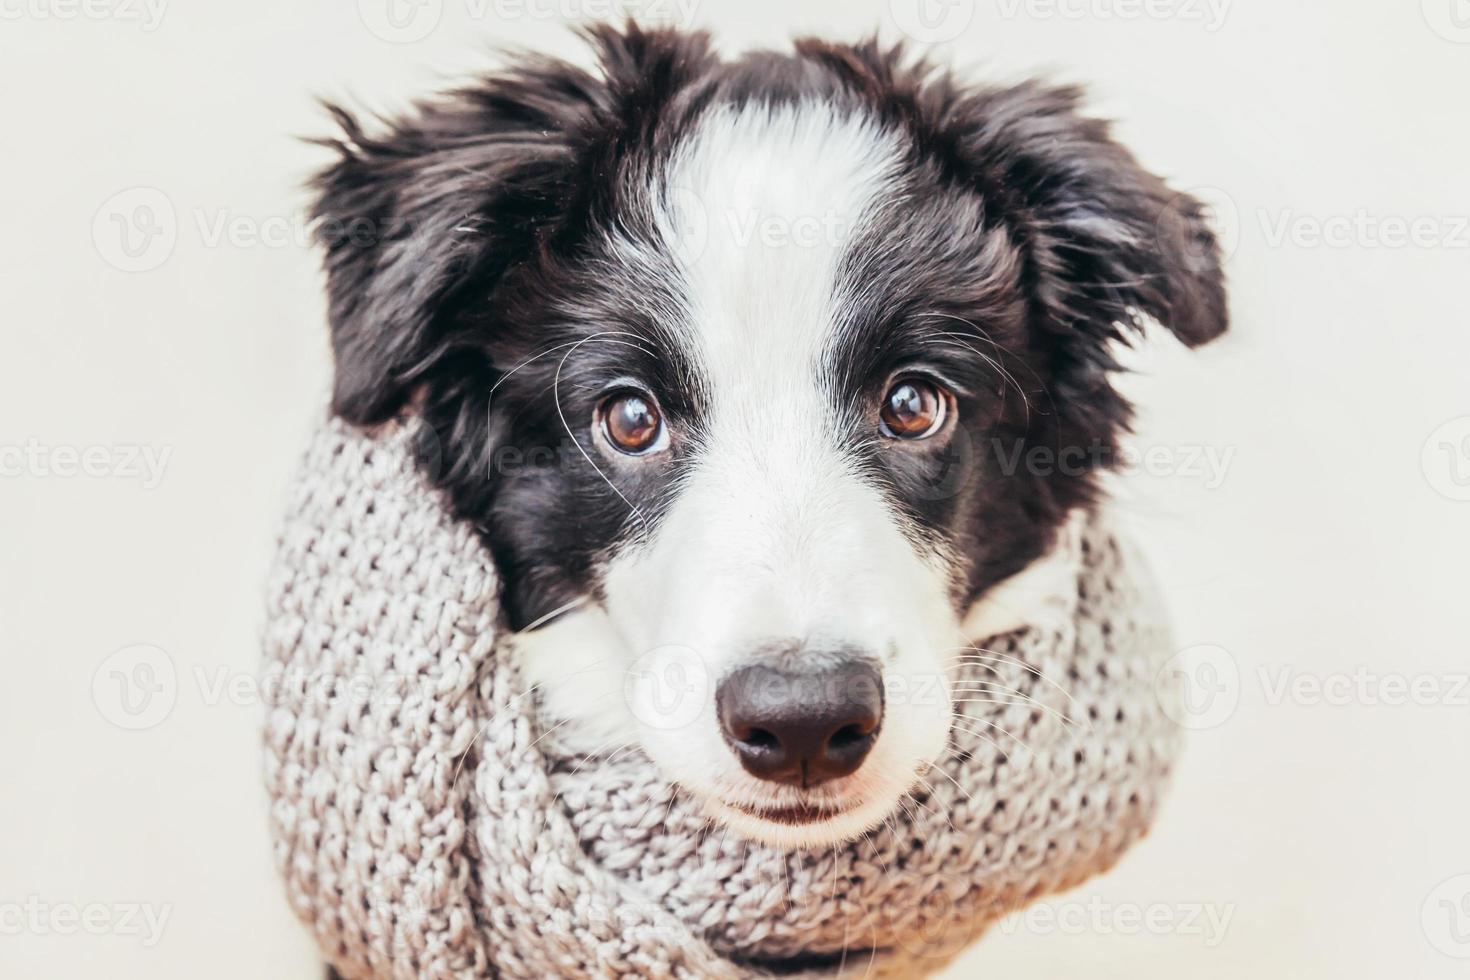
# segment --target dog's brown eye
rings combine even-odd
[[[885,435],[898,439],[913,440],[926,438],[936,433],[944,423],[947,414],[948,396],[937,384],[921,378],[907,378],[895,382],[886,393],[880,413],[881,427]]]
[[[611,446],[624,453],[634,455],[647,453],[659,445],[663,429],[663,422],[656,405],[651,398],[640,393],[627,391],[607,397],[598,408],[603,430]]]

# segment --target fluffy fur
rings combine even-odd
[[[370,134],[339,108],[338,160],[317,178],[336,366],[334,410],[352,424],[374,425],[410,407],[428,421],[424,465],[459,515],[480,530],[501,570],[508,624],[551,713],[580,724],[592,745],[637,744],[723,820],[754,837],[800,846],[852,835],[881,820],[943,746],[951,720],[947,693],[928,705],[891,698],[874,751],[859,771],[814,794],[763,783],[740,771],[709,709],[672,728],[636,710],[674,657],[704,709],[721,677],[763,650],[794,657],[855,649],[881,664],[885,682],[943,677],[958,650],[998,628],[1073,512],[1092,506],[1130,409],[1112,385],[1112,345],[1152,318],[1195,346],[1227,327],[1218,249],[1195,200],[1172,192],[1078,108],[1079,91],[1035,83],[971,88],[893,48],[800,41],[792,54],[761,52],[721,61],[702,34],[593,29],[597,72],[529,55]],[[894,377],[917,370],[954,392],[953,417],[941,440],[905,446],[879,436],[876,407]],[[595,422],[603,397],[629,384],[657,398],[669,443],[645,459],[610,451]],[[749,815],[740,806],[786,806],[798,800],[843,808],[842,816],[795,829]],[[1073,466],[1027,466],[1038,446]]]

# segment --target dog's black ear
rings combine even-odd
[[[962,98],[956,108],[962,120],[961,150],[974,162],[983,182],[1017,195],[1030,219],[1016,223],[1020,238],[1028,241],[1037,294],[1053,326],[1116,337],[1115,325],[1139,326],[1141,313],[1157,321],[1191,347],[1219,337],[1228,327],[1228,313],[1219,245],[1199,199],[1171,190],[1161,178],[1142,167],[1130,152],[1112,139],[1108,122],[1080,114],[1081,89],[1030,83]]]
[[[335,363],[333,410],[351,423],[370,424],[385,420],[401,407],[415,386],[456,344],[455,326],[466,309],[488,303],[488,293],[511,266],[532,256],[572,205],[578,167],[596,166],[594,149],[621,125],[621,108],[641,97],[647,85],[664,82],[707,52],[707,37],[641,30],[631,24],[623,30],[602,26],[587,32],[601,64],[596,74],[555,59],[522,55],[513,67],[427,103],[371,135],[348,110],[328,104],[340,131],[337,137],[320,141],[334,150],[338,158],[314,178],[316,238],[325,250],[329,314]]]
[[[519,118],[505,107],[476,106],[459,96],[449,103],[422,106],[413,116],[388,124],[381,134],[368,136],[355,117],[338,106],[329,106],[341,132],[331,143],[340,156],[315,179],[314,232],[325,253],[329,317],[335,365],[332,405],[335,413],[356,424],[374,424],[392,415],[449,342],[445,309],[456,286],[469,278],[473,270],[509,260],[517,235],[508,225],[517,195],[532,193],[538,180],[550,180],[567,147],[556,137],[565,121],[558,106],[554,125],[550,113]],[[525,127],[539,121],[545,128],[539,136]]]
[[[561,93],[553,89],[549,71],[538,78],[527,73],[487,80],[479,101],[468,90],[420,107],[412,116],[386,124],[384,131],[371,137],[347,110],[329,105],[341,134],[330,142],[339,158],[315,178],[314,232],[325,253],[329,317],[335,365],[332,409],[350,423],[371,424],[391,416],[449,343],[452,295],[479,270],[492,282],[497,264],[504,267],[525,244],[525,230],[515,224],[535,209],[537,192],[549,192],[569,153],[564,134],[577,123],[578,99],[564,96],[593,87],[592,79],[570,68],[560,71]]]
[[[798,45],[804,55],[822,61],[887,114],[905,121],[928,150],[945,162],[953,177],[968,183],[995,206],[991,213],[1026,254],[1031,291],[1044,312],[1044,328],[1118,338],[1118,326],[1139,327],[1141,314],[1157,320],[1192,347],[1206,342],[1226,331],[1228,317],[1219,247],[1200,200],[1173,191],[1112,138],[1108,123],[1080,113],[1081,89],[1032,81],[999,88],[967,88],[923,62],[909,63],[901,47],[883,49],[875,42],[841,47],[814,41]]]

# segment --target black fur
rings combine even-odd
[[[596,594],[599,561],[652,525],[677,482],[679,456],[662,465],[602,466],[624,496],[615,494],[584,455],[598,384],[631,373],[656,390],[667,417],[697,429],[702,391],[695,367],[682,362],[668,328],[680,305],[656,256],[638,264],[601,250],[599,230],[613,227],[653,243],[650,178],[711,104],[822,99],[876,116],[907,138],[906,205],[864,233],[905,243],[902,249],[854,249],[855,281],[865,283],[840,353],[855,449],[930,537],[962,556],[954,597],[961,606],[1041,553],[1067,510],[1093,498],[1096,468],[1107,465],[1131,412],[1112,386],[1109,344],[1152,316],[1193,346],[1224,332],[1227,314],[1216,244],[1194,199],[1174,194],[1110,138],[1107,125],[1078,113],[1079,91],[1032,82],[1000,88],[967,88],[895,48],[802,41],[791,54],[759,53],[723,63],[703,35],[629,28],[591,30],[601,68],[596,74],[536,56],[418,108],[374,136],[338,107],[337,161],[316,179],[336,366],[333,409],[356,425],[378,424],[413,403],[429,423],[431,472],[459,513],[480,528],[502,570],[511,625],[518,628],[582,593]],[[961,426],[947,456],[881,452],[867,438],[862,411],[893,368],[921,353],[959,383]],[[1017,465],[1036,446],[1077,461],[1062,468]],[[625,498],[639,501],[646,520],[632,520]]]

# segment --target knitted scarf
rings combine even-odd
[[[952,675],[959,710],[948,751],[884,823],[858,840],[824,849],[785,852],[745,840],[708,821],[636,751],[581,757],[544,726],[510,656],[497,655],[497,583],[491,560],[470,527],[451,518],[414,463],[416,422],[396,423],[369,435],[333,420],[317,434],[293,487],[270,581],[264,683],[268,698],[266,773],[275,854],[292,906],[345,978],[893,976],[936,971],[1001,916],[1109,867],[1150,825],[1178,740],[1154,684],[1170,645],[1152,594],[1131,554],[1094,518],[1081,538],[1081,572],[1060,622],[992,638]]]

